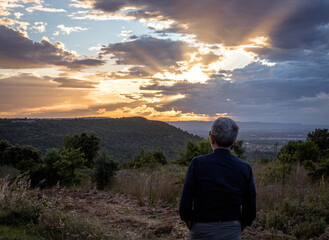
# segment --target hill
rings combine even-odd
[[[125,162],[129,161],[143,148],[148,151],[153,150],[162,149],[170,161],[176,157],[176,151],[180,151],[184,149],[187,140],[199,141],[200,137],[190,134],[179,129],[164,122],[156,121],[152,121],[139,117],[133,117],[131,118],[104,118],[98,119],[88,118],[66,119],[0,119],[0,140],[5,139],[14,144],[27,145],[31,145],[44,151],[50,148],[58,148],[62,146],[63,142],[63,137],[67,134],[79,133],[84,132],[97,134],[101,139],[101,151],[103,150],[119,162]]]

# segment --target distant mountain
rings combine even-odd
[[[237,122],[240,128],[240,134],[245,135],[251,133],[289,133],[295,132],[306,133],[312,131],[316,128],[329,128],[329,125],[305,125],[297,123],[275,123],[253,122]],[[212,122],[208,121],[176,121],[172,122],[168,122],[169,124],[188,132],[194,134],[198,135],[202,137],[207,137],[210,129],[211,129]]]
[[[62,146],[63,142],[63,137],[67,134],[80,133],[84,131],[88,133],[96,133],[102,140],[100,149],[105,151],[116,160],[123,162],[129,161],[143,148],[146,150],[153,150],[162,149],[169,159],[175,159],[177,151],[183,151],[187,140],[199,141],[200,137],[190,134],[164,122],[156,121],[152,121],[139,117],[121,118],[116,119],[108,118],[88,118],[66,119],[0,119],[0,140],[5,139],[9,141],[13,144],[27,145],[31,145],[44,151],[49,148],[58,148]]]

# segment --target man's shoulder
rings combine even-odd
[[[239,168],[243,172],[247,174],[251,174],[250,173],[252,170],[251,165],[247,162],[233,155],[232,156],[232,160],[235,162],[235,166]]]
[[[212,155],[214,155],[213,152],[208,154],[202,155],[200,155],[193,158],[194,161],[202,161],[207,159],[215,157]]]

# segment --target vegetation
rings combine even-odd
[[[80,134],[66,135],[65,134],[63,147],[67,149],[74,149],[78,150],[82,153],[84,154],[84,159],[85,157],[86,161],[84,165],[87,167],[92,168],[94,164],[94,161],[93,161],[97,154],[100,147],[100,144],[101,140],[97,135],[93,133],[89,135],[85,132],[83,132]]]
[[[81,139],[81,135],[77,138],[75,134],[85,133],[90,134],[89,141],[95,133],[101,140],[99,146],[100,150],[105,152],[118,162],[123,163],[131,160],[135,155],[139,153],[141,148],[147,151],[162,149],[169,160],[174,160],[177,156],[177,150],[182,152],[188,139],[194,142],[201,141],[200,137],[188,133],[174,127],[166,123],[158,121],[152,121],[139,117],[134,117],[130,118],[121,118],[115,119],[111,118],[101,119],[85,119],[81,118],[73,119],[0,119],[0,139],[7,139],[11,144],[30,145],[40,149],[44,154],[47,149],[56,148],[60,148],[63,146],[74,148],[77,141],[80,147]],[[83,150],[88,161],[92,165],[92,155]],[[69,143],[63,143],[64,136],[68,134],[71,135]],[[89,142],[85,137],[85,142]],[[0,145],[0,153],[1,151],[1,143]]]
[[[140,168],[155,167],[159,165],[164,165],[168,163],[167,159],[163,151],[162,150],[158,150],[146,152],[144,149],[141,149],[140,153],[134,156],[133,160],[124,164],[123,164],[122,168],[133,168],[135,169]]]
[[[96,158],[93,171],[93,181],[96,185],[97,190],[104,190],[105,187],[110,186],[112,185],[114,176],[116,173],[118,169],[118,163],[114,161],[108,156],[104,152]]]
[[[99,190],[111,190],[112,195],[106,202],[110,207],[113,201],[113,191],[126,197],[131,196],[136,198],[140,206],[151,205],[153,210],[161,206],[168,206],[172,209],[176,209],[180,196],[186,172],[187,166],[193,157],[212,152],[209,140],[202,140],[198,142],[188,141],[184,150],[175,161],[168,161],[163,150],[141,150],[135,154],[131,161],[120,166],[105,152],[99,154],[100,138],[95,134],[83,132],[79,134],[65,135],[62,147],[49,149],[44,154],[39,150],[30,146],[13,145],[5,140],[0,141],[0,229],[10,240],[15,232],[15,238],[30,239],[124,239],[112,229],[106,228],[96,219],[88,219],[83,215],[85,211],[72,210],[77,203],[70,204],[60,199],[42,197],[42,191],[30,187],[53,187],[53,197],[63,185],[69,189],[80,187],[88,188],[92,186]],[[328,145],[322,144],[327,142],[329,137],[327,129],[317,129],[313,132],[309,133],[306,141],[293,141],[282,147],[276,158],[270,159],[260,159],[251,163],[254,171],[257,192],[258,212],[257,219],[252,227],[244,231],[245,239],[256,239],[255,235],[247,235],[259,233],[259,229],[275,234],[283,234],[289,238],[308,239],[321,236],[325,240],[327,229],[329,225],[329,191],[328,184],[329,168]],[[232,153],[243,158],[244,153],[243,142],[239,141],[232,149]],[[79,185],[82,178],[93,183],[85,186]],[[153,233],[142,237],[146,239],[158,239]],[[171,231],[172,227],[155,230],[155,232]],[[115,217],[118,211],[111,212],[109,210],[109,218]],[[154,213],[153,217],[157,218],[159,213]],[[273,237],[267,239],[285,239]],[[117,220],[118,225],[123,221]]]
[[[212,152],[213,151],[210,144],[210,140],[208,139],[204,139],[197,143],[191,142],[193,141],[188,141],[185,148],[184,152],[179,153],[180,157],[174,162],[180,165],[187,166],[188,166],[191,160],[196,156],[208,154]]]

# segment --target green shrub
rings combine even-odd
[[[93,171],[93,181],[96,185],[96,189],[102,190],[107,186],[112,184],[113,178],[118,168],[118,163],[114,161],[108,156],[104,153],[101,154],[101,155],[96,158]]]
[[[188,166],[192,159],[197,156],[202,155],[208,154],[212,152],[213,151],[211,147],[210,140],[208,139],[204,139],[197,143],[195,143],[189,140],[186,145],[184,152],[179,152],[180,158],[174,161],[176,163],[180,165]]]
[[[86,160],[84,164],[87,168],[92,168],[94,163],[94,159],[97,155],[100,145],[101,140],[95,133],[87,134],[85,131],[80,134],[66,135],[64,138],[64,142],[63,147],[69,149],[78,149],[83,153]]]
[[[325,232],[326,224],[326,220],[325,222],[324,218],[315,218],[299,223],[293,227],[292,233],[299,239],[309,239],[315,237],[313,236],[318,236],[323,233]]]
[[[240,140],[236,142],[231,148],[232,154],[233,154],[240,158],[245,160],[246,158],[246,156],[244,154],[246,149],[247,148],[243,147],[243,140]]]
[[[133,160],[122,165],[122,168],[131,168],[135,169],[140,168],[153,168],[159,165],[163,165],[167,164],[167,159],[163,151],[161,150],[150,151],[148,152],[143,149],[141,149],[140,153],[136,155],[135,155]]]
[[[77,169],[84,166],[86,160],[83,153],[81,153],[79,149],[69,148],[65,148],[61,149],[50,149],[46,151],[43,161],[43,163],[39,164],[32,168],[30,172],[31,180],[33,187],[38,186],[42,187],[51,186],[55,186],[59,182],[63,186],[69,186],[79,182],[79,174]]]
[[[0,166],[4,165],[3,159],[3,155],[4,151],[5,151],[9,148],[11,147],[10,141],[9,143],[7,140],[0,140]]]
[[[275,204],[273,210],[268,210],[265,216],[265,227],[283,231],[285,233],[293,234],[298,238],[309,238],[317,236],[324,233],[326,225],[329,223],[329,209],[328,192],[325,192],[321,195],[315,195],[311,193],[306,193],[302,199],[298,198],[289,197],[285,198],[282,202]]]
[[[35,148],[31,146],[20,146],[16,144],[16,145],[6,148],[2,155],[2,164],[5,165],[10,165],[24,172],[31,170],[34,167],[42,161],[41,152],[40,150]]]

